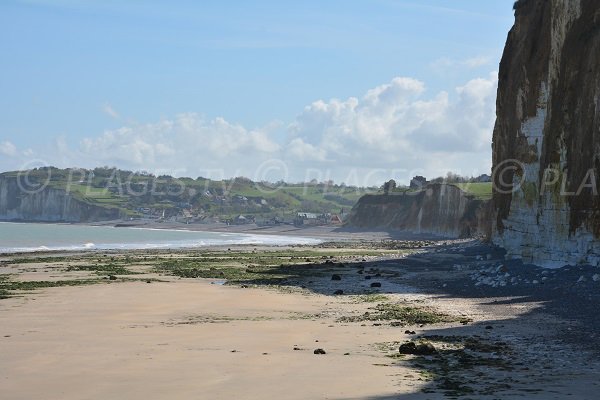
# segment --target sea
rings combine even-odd
[[[63,250],[110,250],[143,249],[196,248],[224,245],[304,245],[319,244],[321,240],[307,237],[240,233],[230,233],[165,229],[157,229],[133,227],[120,227],[56,224],[34,223],[18,223],[0,222],[0,253],[6,253]]]

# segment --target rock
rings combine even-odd
[[[527,171],[512,191],[501,189],[502,194],[495,193],[492,214],[497,222],[492,229],[492,241],[505,249],[510,254],[526,263],[595,264],[599,255],[598,221],[595,217],[598,209],[598,198],[594,189],[588,190],[590,173],[599,167],[600,147],[595,145],[600,129],[598,107],[600,95],[600,75],[598,21],[600,1],[520,0],[515,2],[515,23],[509,34],[498,73],[497,118],[493,134],[493,171],[503,171],[496,174],[501,186],[514,184],[511,172],[510,183],[503,183],[501,174],[515,166]],[[571,186],[578,195],[557,195],[560,184],[544,187],[545,182],[537,182],[549,171]]]
[[[493,328],[493,326],[489,325],[488,325],[484,328],[487,330],[492,330]]]
[[[332,294],[337,295],[343,295],[344,293],[344,291],[342,290],[337,290]]]
[[[408,342],[401,345],[399,349],[400,354],[423,355],[433,355],[438,353],[434,346],[430,343],[421,343],[417,344],[414,342]]]
[[[370,284],[370,287],[375,288],[380,288],[382,286],[380,282],[374,282]]]
[[[362,274],[365,272],[362,270],[357,271],[358,274]]]
[[[339,281],[341,280],[341,276],[337,274],[333,274],[331,278],[332,281]]]
[[[411,335],[417,334],[416,333],[415,331],[407,330],[403,333]]]
[[[298,347],[294,347],[293,349],[294,351],[298,351],[302,350],[302,349]]]
[[[326,354],[325,350],[324,350],[320,348],[316,349],[315,349],[313,353],[316,355],[324,355]]]
[[[372,277],[368,275],[366,277],[365,275],[365,280],[370,280]]]
[[[109,278],[109,280],[117,280],[117,277],[113,275],[110,275]]]

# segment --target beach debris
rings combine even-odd
[[[344,291],[340,289],[338,290],[337,290],[332,294],[337,295],[343,295],[344,293]]]
[[[415,331],[407,330],[403,333],[411,335],[415,335],[416,333]]]

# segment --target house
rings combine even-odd
[[[232,224],[237,225],[241,225],[250,224],[255,222],[255,220],[254,216],[249,216],[239,215],[232,219]]]
[[[294,225],[299,226],[312,226],[325,225],[329,223],[331,216],[329,213],[321,214],[312,213],[304,212],[298,212],[296,217],[294,221]]]
[[[492,182],[492,178],[491,176],[486,174],[482,174],[473,180],[475,182],[481,183],[485,183]]]
[[[329,222],[330,224],[337,225],[341,225],[342,223],[342,219],[339,215],[335,214],[333,214],[330,219]]]

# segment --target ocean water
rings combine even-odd
[[[304,237],[253,234],[229,233],[141,228],[116,228],[112,227],[56,224],[16,223],[6,223],[0,222],[0,253],[26,252],[46,250],[98,250],[121,249],[152,249],[204,247],[208,246],[245,244],[268,245],[316,244],[321,240]]]

